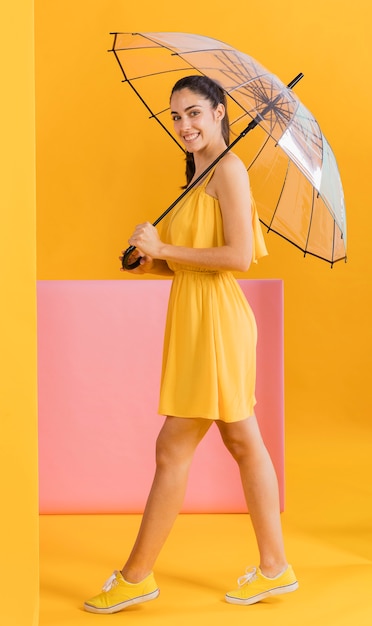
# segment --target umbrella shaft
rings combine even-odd
[[[254,128],[257,126],[262,119],[264,115],[274,107],[281,94],[279,94],[276,98],[267,105],[261,113],[257,115],[231,144],[205,169],[200,176],[196,178],[194,182],[189,185],[184,191],[153,223],[154,227],[192,190],[206,175],[234,146]],[[123,254],[122,265],[124,269],[135,269],[140,263],[139,257],[134,263],[130,264],[128,262],[131,255],[135,248],[134,246],[130,246]],[[304,75],[300,72],[287,86],[287,88],[292,89]]]

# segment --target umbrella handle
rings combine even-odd
[[[122,265],[123,269],[130,270],[132,270],[139,266],[140,264],[141,257],[139,257],[132,263],[128,262],[129,258],[135,249],[136,249],[135,246],[131,246],[127,248],[123,254],[122,261]]]

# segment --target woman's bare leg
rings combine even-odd
[[[287,565],[283,541],[281,523],[278,484],[276,474],[271,459],[262,439],[255,416],[239,422],[229,423],[217,422],[221,435],[226,446],[238,464],[245,496],[256,537],[260,556],[260,567],[263,574],[267,576],[275,576],[284,570]]]
[[[196,447],[211,426],[212,422],[205,419],[167,417],[157,440],[156,451],[156,470],[154,479],[145,509],[138,535],[131,553],[122,571],[124,577],[128,582],[137,583],[144,579],[152,570],[156,560],[166,540],[183,503],[190,466]]]

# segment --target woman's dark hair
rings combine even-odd
[[[202,75],[192,75],[180,79],[174,84],[171,94],[171,98],[174,93],[183,89],[187,89],[201,96],[209,101],[214,110],[221,102],[225,108],[225,115],[221,123],[221,130],[223,138],[227,146],[230,144],[230,132],[225,91],[218,83],[206,76]],[[187,186],[193,177],[195,172],[195,168],[194,157],[192,153],[186,152],[186,176]]]

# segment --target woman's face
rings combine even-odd
[[[171,98],[171,113],[175,131],[180,138],[188,152],[194,153],[202,150],[208,147],[215,142],[220,142],[222,137],[221,132],[221,120],[224,115],[224,108],[222,104],[219,104],[216,109],[213,109],[209,100],[198,94],[186,88],[181,90],[174,92]]]

